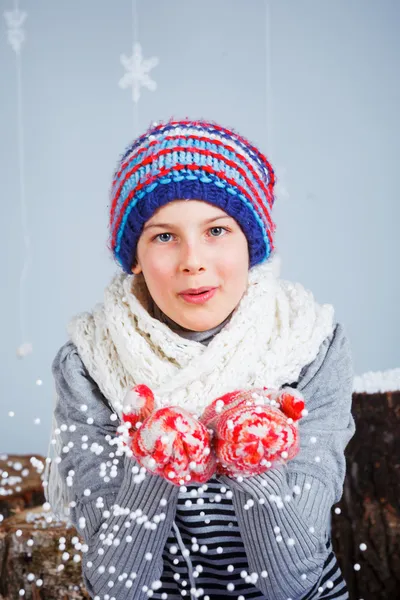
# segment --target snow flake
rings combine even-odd
[[[19,54],[23,43],[25,40],[25,35],[24,31],[22,27],[27,17],[27,12],[21,11],[16,7],[13,11],[5,11],[4,14],[7,26],[8,41],[16,53]]]
[[[367,545],[365,543],[361,543],[359,546],[359,547],[361,551],[365,551],[367,549]]]
[[[132,99],[136,104],[139,100],[141,87],[147,87],[150,91],[154,91],[158,88],[156,82],[149,77],[149,72],[160,63],[158,57],[154,57],[147,59],[143,59],[142,48],[140,43],[133,43],[132,55],[128,57],[124,54],[120,55],[120,60],[126,71],[124,75],[119,81],[119,86],[123,89],[127,89],[128,87],[132,87]]]

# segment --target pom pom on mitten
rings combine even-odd
[[[131,427],[130,429],[136,430],[139,425],[154,411],[155,405],[153,392],[149,387],[143,384],[135,386],[128,391],[123,401],[122,414],[122,422],[130,423]]]
[[[138,463],[152,473],[160,475],[172,483],[179,485],[190,482],[203,483],[212,477],[215,472],[216,460],[210,445],[210,433],[205,426],[201,423],[189,412],[178,407],[167,407],[154,411],[154,396],[152,390],[145,385],[137,385],[128,392],[124,400],[122,418],[123,422],[129,424],[128,436],[130,449]]]
[[[224,395],[212,402],[203,413],[201,421],[215,433],[214,446],[217,457],[217,473],[233,476],[241,475],[246,477],[264,472],[274,464],[292,459],[299,452],[298,430],[293,421],[300,419],[304,410],[304,401],[297,390],[293,390],[294,394],[290,394],[287,387],[282,390],[270,390],[266,388],[257,388],[245,391],[238,390]]]
[[[307,411],[305,407],[304,399],[302,395],[298,390],[289,387],[285,387],[277,391],[279,392],[275,401],[277,401],[280,409],[286,416],[293,419],[293,421],[298,421],[302,417],[307,415]]]

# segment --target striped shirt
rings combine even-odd
[[[151,598],[161,600],[168,594],[168,600],[181,600],[185,597],[191,599],[190,588],[204,591],[203,600],[216,600],[243,596],[243,600],[265,600],[265,596],[249,581],[248,563],[238,524],[228,489],[214,478],[204,486],[187,486],[187,491],[179,494],[177,510],[174,525],[168,538],[163,554],[164,570],[161,578],[162,586]],[[315,598],[345,600],[349,598],[346,585],[332,548],[330,538],[325,544],[329,552],[324,564],[319,582],[300,600],[311,600]],[[183,548],[190,550],[190,561],[188,565],[182,553]],[[196,493],[204,487],[208,488],[203,493]],[[233,584],[234,588],[230,591],[227,584]],[[200,497],[201,503],[196,503]],[[175,533],[177,527],[180,533]]]

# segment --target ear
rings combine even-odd
[[[137,275],[141,273],[142,271],[141,267],[140,266],[136,264],[136,265],[132,267],[132,270],[131,268],[133,274]]]

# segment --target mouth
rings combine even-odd
[[[213,297],[216,292],[218,288],[206,287],[208,288],[200,288],[197,290],[186,290],[178,295],[183,298],[186,302],[190,302],[192,304],[199,304],[207,301]]]
[[[210,291],[217,288],[211,287],[203,287],[199,288],[191,288],[183,291],[178,295],[199,295]]]

